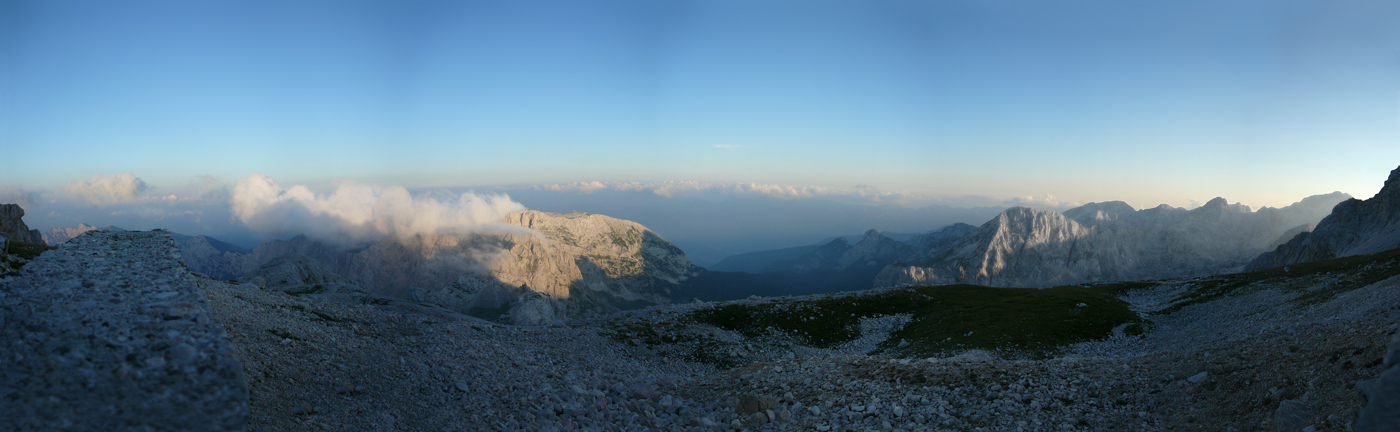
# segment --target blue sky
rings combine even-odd
[[[438,2],[270,1],[0,1],[0,187],[55,192],[74,180],[131,172],[151,187],[142,194],[189,196],[209,175],[224,185],[256,173],[325,192],[341,180],[414,189],[490,187],[578,182],[734,182],[886,191],[920,198],[912,206],[971,196],[1000,200],[1049,194],[1065,202],[1123,200],[1140,207],[1166,203],[1182,207],[1220,195],[1252,206],[1282,206],[1312,194],[1341,191],[1368,198],[1400,160],[1400,25],[1400,3],[1364,1],[1119,2],[1111,1],[562,1]]]

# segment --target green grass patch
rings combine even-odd
[[[668,322],[657,324],[647,324],[636,322],[615,322],[604,323],[601,334],[623,343],[645,345],[655,347],[679,356],[689,361],[710,364],[722,369],[732,368],[743,363],[740,359],[736,359],[728,354],[735,345],[702,335],[686,332],[682,322]]]
[[[43,252],[56,249],[55,247],[51,247],[43,244],[36,244],[13,241],[9,241],[7,247],[8,253],[27,261],[32,260],[40,256]]]
[[[1035,357],[1051,355],[1063,345],[1108,337],[1118,325],[1133,323],[1141,325],[1147,322],[1115,296],[1119,291],[1151,285],[1113,285],[1067,286],[1043,289],[1017,288],[995,288],[971,285],[928,286],[890,290],[876,294],[797,299],[781,299],[759,304],[730,303],[692,312],[688,319],[752,337],[760,336],[772,329],[779,330],[811,346],[829,348],[854,340],[861,336],[860,319],[909,313],[911,320],[904,328],[892,333],[877,351],[890,355],[929,356],[970,349],[982,349],[1018,353]]]

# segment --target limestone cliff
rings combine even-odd
[[[1383,187],[1375,196],[1367,200],[1349,199],[1334,206],[1330,214],[1319,222],[1311,232],[1301,232],[1273,250],[1261,254],[1247,266],[1247,270],[1259,270],[1303,262],[1380,252],[1400,247],[1400,167],[1391,172]]]

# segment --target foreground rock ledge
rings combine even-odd
[[[244,430],[248,413],[248,391],[240,364],[234,357],[221,327],[210,318],[204,299],[179,258],[177,247],[166,230],[146,232],[93,232],[69,242],[29,263],[19,272],[0,277],[0,420],[0,430],[162,430],[205,431]]]

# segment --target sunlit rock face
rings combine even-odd
[[[703,271],[692,264],[682,251],[640,224],[596,214],[580,213],[558,214],[526,210],[509,214],[500,223],[466,232],[386,238],[370,245],[354,247],[337,246],[299,236],[288,240],[270,241],[246,252],[220,248],[203,236],[182,238],[181,251],[192,270],[223,279],[239,279],[275,258],[295,253],[315,260],[334,273],[378,294],[433,303],[480,317],[522,323],[542,323],[670,302],[671,288]]]
[[[1336,205],[1329,216],[1323,219],[1309,232],[1298,233],[1276,248],[1262,254],[1248,265],[1248,269],[1257,270],[1277,267],[1296,263],[1380,252],[1400,247],[1400,167],[1391,172],[1382,189],[1372,198],[1365,200],[1349,199]]]
[[[502,312],[513,322],[549,322],[560,318],[587,316],[669,302],[672,288],[700,272],[680,250],[640,224],[601,215],[582,213],[556,214],[527,210],[507,215],[504,224],[527,229],[473,235],[473,252],[481,258],[471,261],[481,266],[477,271],[467,272],[449,285],[440,288],[424,285],[414,293],[420,299],[479,315]]]
[[[1213,274],[1239,270],[1284,233],[1323,219],[1335,204],[1350,197],[1341,193],[1313,196],[1283,208],[1265,208],[1258,211],[1217,198],[1192,211],[1165,205],[1139,211],[1122,202],[1093,203],[1061,213],[1022,207],[1009,209],[926,261],[911,265],[891,265],[882,270],[875,280],[875,287],[909,285],[967,283],[994,286],[1044,287],[1088,282],[1149,279]]]

